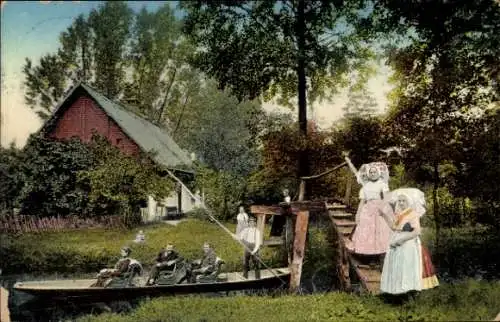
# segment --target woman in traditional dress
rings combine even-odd
[[[244,229],[249,226],[248,225],[249,217],[245,210],[243,206],[240,206],[239,208],[239,212],[237,216],[237,222],[236,231],[236,235],[239,235],[243,229]]]
[[[391,231],[384,219],[379,216],[379,209],[384,208],[389,213],[391,209],[389,203],[384,201],[389,191],[388,183],[389,177],[388,169],[386,164],[382,162],[375,162],[362,165],[358,172],[347,156],[344,157],[350,168],[356,176],[358,183],[362,185],[359,194],[360,201],[356,215],[356,226],[352,238],[352,243],[347,246],[349,250],[357,254],[370,255],[378,255],[381,261],[389,246],[389,240]]]
[[[420,218],[425,212],[425,199],[423,191],[413,188],[402,188],[391,191],[391,203],[395,203],[395,210],[396,216],[386,212],[384,209],[380,209],[379,213],[387,222],[393,232],[390,241],[390,247],[386,255],[383,267],[380,286],[382,293],[387,293],[395,295],[402,294],[413,291],[419,291],[435,287],[439,285],[428,251],[422,246],[420,238],[421,231],[420,222]]]

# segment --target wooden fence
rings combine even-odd
[[[72,229],[99,228],[124,228],[125,226],[121,217],[119,216],[110,216],[91,218],[86,218],[86,219],[75,216],[61,217],[62,216],[52,217],[43,217],[20,215],[16,215],[12,216],[6,216],[0,217],[0,233],[27,233],[53,231],[59,231]]]

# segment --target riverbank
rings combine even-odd
[[[456,321],[491,320],[497,315],[500,306],[500,283],[469,280],[464,282],[453,284],[444,284],[437,288],[423,292],[414,300],[401,305],[389,304],[379,297],[337,293],[330,293],[319,295],[296,296],[288,295],[275,297],[241,296],[226,298],[179,297],[166,297],[144,302],[136,309],[124,315],[118,314],[103,314],[96,316],[87,316],[80,318],[78,322],[177,321],[330,321]]]
[[[191,219],[173,225],[159,223],[129,230],[117,229],[94,229],[68,230],[60,232],[28,233],[17,235],[0,235],[0,254],[3,264],[3,275],[30,273],[31,275],[56,273],[69,274],[97,272],[102,268],[112,266],[119,257],[121,247],[128,244],[132,249],[132,256],[141,262],[147,268],[152,264],[159,251],[169,243],[173,243],[182,256],[189,259],[199,258],[202,254],[202,246],[205,241],[212,243],[217,255],[225,260],[227,270],[241,270],[241,247],[230,236],[215,225],[206,221]],[[268,265],[274,264],[276,249],[265,248],[262,255]],[[138,244],[133,242],[139,229],[143,230],[146,237],[144,244]],[[229,229],[234,230],[234,225],[226,224]]]

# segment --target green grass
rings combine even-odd
[[[275,297],[242,296],[219,298],[185,297],[168,297],[156,299],[142,303],[137,309],[126,315],[114,314],[104,314],[97,316],[87,316],[77,320],[82,322],[115,321],[265,321],[452,321],[492,320],[500,309],[500,283],[488,283],[469,280],[469,281],[453,285],[443,285],[436,289],[425,291],[418,295],[415,300],[401,305],[388,304],[378,297],[335,293],[301,296],[286,295]]]
[[[129,245],[132,249],[132,257],[136,258],[146,267],[152,264],[159,250],[170,242],[174,243],[180,254],[189,259],[199,258],[202,254],[202,245],[206,240],[212,243],[218,256],[226,260],[226,270],[241,270],[242,247],[225,232],[215,224],[199,220],[189,220],[180,223],[176,226],[165,224],[157,224],[129,230],[109,230],[99,229],[79,230],[38,234],[25,234],[13,237],[5,235],[1,237],[1,251],[4,274],[39,273],[69,273],[94,272],[106,266],[113,265],[119,256],[120,248],[125,245]],[[275,251],[267,247],[262,251],[266,266],[275,263]],[[132,242],[139,229],[143,230],[146,236],[146,243],[139,245]],[[234,225],[226,224],[230,230],[234,230]]]

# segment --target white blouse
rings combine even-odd
[[[389,192],[389,188],[387,184],[381,180],[380,180],[373,182],[374,181],[369,181],[365,183],[359,192],[359,199],[370,200],[374,199],[379,200],[382,198],[381,192],[385,193]]]

